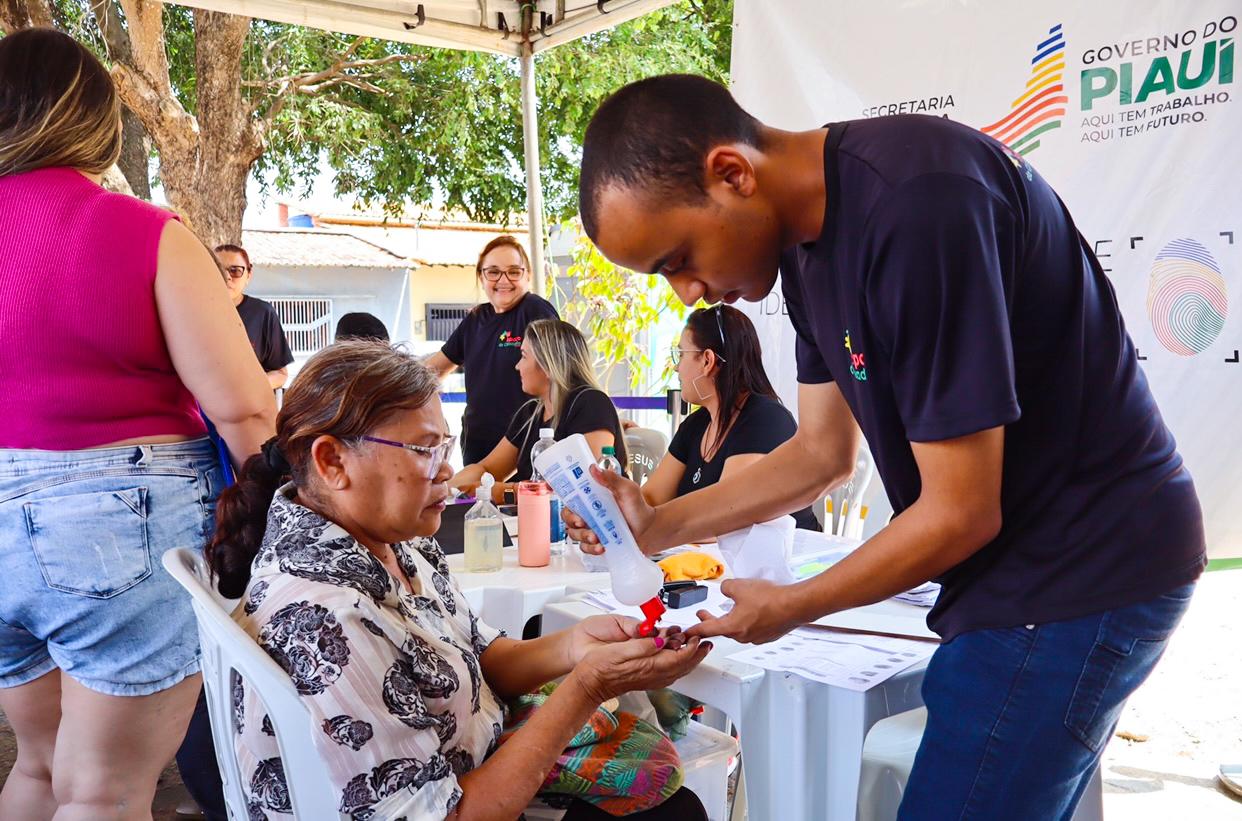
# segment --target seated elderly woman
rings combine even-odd
[[[697,665],[711,647],[670,631],[642,640],[632,619],[596,616],[569,630],[522,642],[502,636],[477,619],[452,577],[435,539],[452,472],[446,460],[454,442],[447,432],[435,374],[411,356],[378,342],[348,341],[332,345],[309,360],[288,390],[273,439],[244,465],[239,483],[222,495],[209,559],[223,594],[245,596],[234,618],[288,672],[320,732],[316,740],[345,814],[368,819],[517,819],[543,785],[563,752],[605,701],[623,692],[667,685]],[[252,819],[292,813],[278,747],[261,698],[243,683],[235,688],[233,726]],[[696,798],[672,779],[666,794],[648,795],[633,818],[706,818]],[[503,704],[563,676],[563,680],[518,727],[505,728]],[[575,799],[566,818],[600,818],[598,807]]]

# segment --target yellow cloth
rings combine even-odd
[[[699,552],[684,552],[665,558],[658,563],[663,571],[666,582],[694,580],[706,580],[719,578],[724,573],[724,565],[717,559],[707,554]]]

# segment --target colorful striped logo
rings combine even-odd
[[[1203,351],[1216,340],[1224,326],[1228,312],[1227,288],[1218,263],[1203,245],[1193,239],[1183,238],[1168,243],[1157,255],[1151,269],[1147,302],[1148,314],[1157,339],[1170,352],[1183,356],[1192,356]]]
[[[1035,47],[1035,55],[1032,59],[1031,75],[1021,96],[1013,101],[1010,112],[1002,119],[980,130],[1008,146],[1019,155],[1026,155],[1038,148],[1040,136],[1060,127],[1065,116],[1068,100],[1063,82],[1065,63],[1065,44],[1060,23],[1048,30],[1049,36]]]

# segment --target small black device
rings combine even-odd
[[[664,584],[661,591],[660,596],[667,608],[672,609],[684,608],[703,601],[707,598],[708,590],[706,586],[698,584],[693,581],[678,581]]]

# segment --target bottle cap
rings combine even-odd
[[[548,438],[554,438],[555,432],[553,428],[544,427],[539,429],[539,436],[541,439]]]
[[[489,472],[485,472],[480,479],[480,487],[486,491],[493,487],[495,480],[493,476]]]
[[[615,456],[615,446],[604,446],[602,449],[602,455],[611,455]]]

